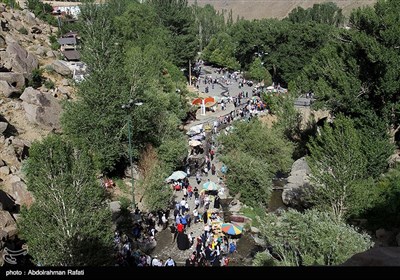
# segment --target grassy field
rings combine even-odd
[[[201,6],[208,4],[213,5],[218,10],[224,9],[228,11],[232,9],[233,17],[234,21],[238,15],[247,19],[276,18],[280,19],[286,17],[291,10],[298,6],[302,6],[304,8],[308,8],[317,3],[330,2],[334,2],[344,10],[344,14],[347,16],[353,8],[369,5],[373,5],[377,0],[197,0],[197,3]],[[195,0],[189,0],[189,4],[193,4]]]

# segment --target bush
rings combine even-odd
[[[32,86],[34,88],[38,88],[42,85],[43,81],[43,75],[42,77],[43,71],[43,69],[34,69],[32,72],[30,81],[28,82],[28,86]]]
[[[21,27],[23,28],[18,29],[18,32],[24,35],[28,35],[28,31],[25,27]]]
[[[45,81],[44,86],[48,89],[54,89],[55,87],[55,83],[51,80],[49,79]]]

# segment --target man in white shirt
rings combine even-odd
[[[175,262],[171,257],[167,257],[169,258],[167,259],[164,266],[176,266],[175,263]]]

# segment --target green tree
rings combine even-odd
[[[173,198],[173,193],[170,187],[166,184],[165,180],[168,176],[170,171],[167,171],[168,167],[165,166],[163,161],[158,158],[157,152],[152,146],[148,146],[144,151],[141,156],[139,167],[141,171],[141,177],[138,183],[141,195],[142,195],[143,201],[148,211],[153,211],[164,210],[168,208]]]
[[[351,226],[342,221],[338,221],[332,217],[327,213],[314,210],[308,210],[304,214],[294,210],[290,210],[278,216],[274,214],[267,214],[261,221],[261,234],[267,243],[271,248],[271,253],[276,259],[274,264],[289,266],[331,265],[340,265],[355,254],[362,252],[372,247],[373,243],[370,236],[364,233],[359,233],[357,228]]]
[[[79,21],[81,28],[81,36],[83,44],[82,55],[90,70],[90,75],[78,85],[77,90],[78,101],[65,103],[65,110],[62,116],[61,120],[64,131],[76,144],[89,151],[93,155],[97,169],[104,171],[112,171],[123,153],[123,147],[120,140],[123,127],[126,123],[126,112],[121,108],[122,104],[127,103],[130,98],[129,85],[123,72],[123,64],[122,47],[119,43],[113,22],[112,13],[113,7],[111,3],[99,5],[88,3],[81,6],[81,13]]]
[[[272,82],[272,78],[270,74],[267,69],[263,66],[263,63],[259,57],[256,57],[252,63],[253,64],[250,64],[248,73],[247,73],[250,79],[253,79],[259,82],[264,81],[265,86],[266,85],[270,85]]]
[[[290,12],[287,19],[293,23],[301,23],[308,22],[312,21],[317,23],[333,25],[337,27],[343,25],[345,19],[341,9],[333,2],[326,2],[328,3],[314,4],[312,8],[305,9],[301,7],[297,7]]]
[[[388,225],[394,228],[399,226],[400,224],[400,167],[399,165],[383,175],[380,179],[376,184],[376,186],[380,191],[380,195],[376,204],[368,211],[362,216],[368,219],[368,223],[372,228],[374,230],[383,227],[388,227]]]
[[[386,125],[386,130],[390,131],[392,138],[400,128],[400,102],[398,93],[400,89],[398,66],[400,62],[399,39],[395,34],[399,33],[398,1],[388,0],[390,1],[378,1],[373,8],[369,7],[361,8],[353,11],[350,17],[349,24],[352,28],[348,30],[340,30],[326,47],[312,59],[310,64],[306,66],[292,85],[291,90],[297,93],[314,92],[317,98],[316,106],[324,106],[330,109],[335,113],[340,112],[353,118],[364,119],[366,123],[375,123],[375,116],[382,120]]]
[[[227,183],[231,192],[235,194],[240,192],[242,201],[250,206],[262,206],[267,204],[272,186],[272,178],[279,172],[287,172],[290,168],[293,161],[291,157],[293,150],[293,144],[284,138],[282,129],[270,129],[259,120],[256,119],[249,122],[235,122],[233,125],[234,128],[232,132],[226,135],[221,135],[218,139],[222,147],[221,151],[222,155],[221,160],[227,165],[228,169],[226,176]]]
[[[171,58],[173,63],[180,67],[187,66],[189,60],[193,60],[195,58],[198,48],[196,40],[196,28],[194,19],[192,16],[191,9],[188,5],[188,0],[151,0],[147,2],[153,6],[157,14],[162,25],[170,31],[171,39],[166,44],[172,49]]]
[[[268,203],[272,189],[272,179],[274,175],[270,170],[272,169],[265,160],[260,159],[241,151],[230,151],[222,156],[221,159],[228,168],[226,175],[226,183],[229,187],[230,193],[235,194],[240,193],[240,201],[249,206],[256,207],[265,207]]]
[[[18,222],[21,235],[28,243],[29,251],[35,263],[46,266],[91,266],[110,265],[112,260],[112,238],[111,213],[105,201],[105,194],[95,177],[94,167],[90,156],[83,150],[76,149],[68,142],[64,140],[59,136],[52,135],[39,142],[35,142],[30,149],[30,155],[23,168],[27,181],[28,190],[32,192],[35,200],[32,206],[28,209],[24,208],[21,213],[21,218]]]
[[[202,55],[203,59],[208,61],[219,66],[223,66],[233,70],[237,70],[240,66],[239,62],[235,59],[235,50],[236,46],[231,37],[226,33],[220,33],[212,38],[208,46],[204,50]]]
[[[361,138],[358,132],[355,128],[352,120],[341,115],[334,119],[333,127],[327,122],[319,135],[311,140],[308,146],[311,155],[307,159],[312,174],[311,178],[315,186],[311,194],[311,200],[315,206],[324,210],[329,209],[338,220],[357,214],[371,207],[374,200],[376,199],[377,191],[370,182],[367,181],[369,175],[367,171],[367,164],[366,159],[363,153]]]

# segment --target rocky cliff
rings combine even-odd
[[[22,161],[28,156],[31,143],[42,138],[52,131],[60,129],[59,118],[61,111],[60,99],[68,98],[73,95],[73,88],[69,86],[71,73],[62,68],[63,62],[59,62],[60,52],[52,50],[49,38],[50,34],[54,36],[57,29],[36,18],[34,14],[26,10],[12,10],[0,3],[0,132],[0,234],[2,238],[11,238],[16,234],[15,221],[16,214],[21,205],[30,205],[34,199],[27,189],[21,169]],[[43,69],[43,76],[45,80],[51,80],[55,87],[45,87],[31,88],[29,82],[32,78],[32,72],[36,69]]]

